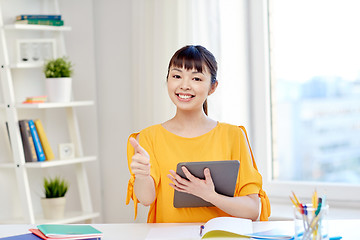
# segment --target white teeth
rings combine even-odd
[[[178,96],[183,99],[187,99],[191,98],[191,95],[183,95],[179,94]]]

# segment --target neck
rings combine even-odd
[[[204,134],[208,132],[216,126],[217,122],[211,119],[202,111],[196,111],[192,112],[188,111],[180,111],[178,110],[173,118],[162,124],[167,130],[177,135],[184,137],[196,137]]]
[[[175,121],[179,124],[184,125],[184,127],[197,127],[202,125],[210,120],[210,118],[202,111],[191,112],[189,111],[177,111],[173,119]]]

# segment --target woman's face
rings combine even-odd
[[[214,92],[217,86],[217,83],[211,85],[211,75],[207,67],[203,67],[203,72],[199,72],[195,69],[188,70],[183,67],[182,68],[171,66],[169,70],[168,79],[167,78],[168,93],[172,101],[176,106],[178,110],[191,111],[203,111],[202,108],[204,102],[208,96]]]

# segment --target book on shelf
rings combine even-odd
[[[33,139],[30,128],[28,122],[28,120],[20,120],[19,123],[20,132],[22,140],[24,153],[26,162],[35,162],[38,160],[37,156]]]
[[[38,159],[38,161],[45,161],[46,159],[45,154],[42,147],[39,137],[38,132],[37,132],[35,124],[33,120],[29,120],[28,122],[31,132],[32,138],[33,136],[33,140],[35,147],[36,152]]]
[[[25,101],[21,102],[24,104],[39,103],[43,103],[47,101],[47,96],[33,96],[31,97],[26,97]]]
[[[51,240],[56,239],[69,239],[67,240],[76,239],[86,239],[90,240],[90,239],[94,240],[99,239],[103,236],[103,233],[97,229],[89,225],[75,224],[43,224],[37,226],[37,229],[29,229],[29,231],[43,239],[47,239]]]
[[[20,20],[35,19],[53,20],[61,20],[61,15],[54,15],[38,14],[21,14],[23,15],[18,15],[16,16],[16,20]]]
[[[58,26],[62,26],[64,25],[64,21],[62,20],[43,19],[42,19],[26,19],[28,20],[23,20],[15,21],[15,24],[26,24],[41,25]]]
[[[55,157],[45,132],[41,121],[42,120],[38,119],[34,121],[35,126],[38,133],[41,144],[42,145],[46,160],[51,160],[55,158]]]

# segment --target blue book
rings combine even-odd
[[[40,161],[45,161],[46,157],[41,144],[38,133],[36,129],[36,127],[33,120],[29,120],[28,122],[30,129],[31,133],[34,143],[37,156],[39,162]]]
[[[12,236],[8,237],[0,238],[2,240],[41,240],[43,239],[31,233],[26,233],[28,234],[24,234]]]
[[[20,15],[16,16],[16,20],[18,21],[19,20],[38,19],[49,20],[61,20],[61,15],[50,15],[40,14],[36,15],[22,14],[24,15]]]

